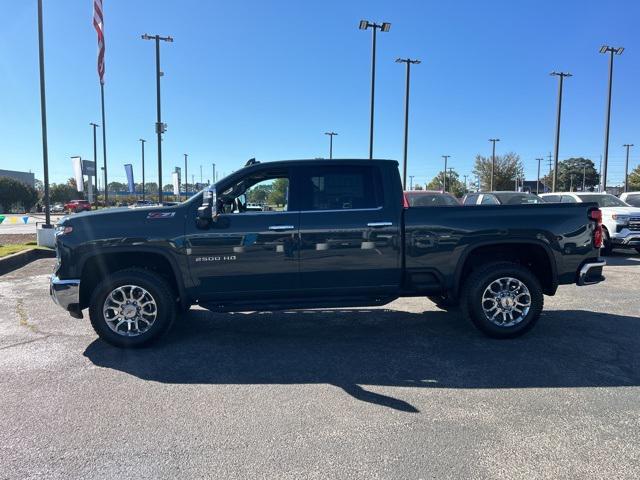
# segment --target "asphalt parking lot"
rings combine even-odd
[[[195,308],[181,318],[167,337],[153,348],[134,351],[119,350],[98,341],[87,320],[73,320],[48,299],[48,277],[54,261],[41,259],[0,279],[0,478],[439,478],[640,478],[640,256],[620,253],[609,259],[606,283],[590,287],[564,286],[556,297],[548,298],[539,326],[523,338],[501,342],[483,337],[455,313],[445,313],[423,299],[402,299],[384,308],[237,314],[215,314]]]

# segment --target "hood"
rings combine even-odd
[[[636,216],[640,217],[640,208],[634,207],[601,207],[600,209],[604,216],[610,216],[613,214],[623,215]]]

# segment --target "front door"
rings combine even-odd
[[[215,301],[227,298],[266,298],[297,287],[299,263],[297,245],[299,225],[299,211],[289,211],[289,170],[280,168],[255,172],[248,178],[238,179],[234,185],[224,185],[218,193],[218,204],[222,210],[209,229],[199,229],[196,225],[194,214],[193,222],[187,222],[186,244],[190,271],[200,299],[204,301]]]

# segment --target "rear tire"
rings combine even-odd
[[[518,337],[532,328],[538,320],[543,307],[543,295],[540,283],[535,275],[528,269],[518,264],[510,262],[493,262],[482,266],[469,276],[463,287],[461,298],[461,305],[463,312],[479,330],[489,337],[502,339]]]
[[[139,268],[133,268],[115,272],[102,281],[95,289],[90,301],[89,312],[92,326],[101,339],[115,346],[123,348],[141,347],[149,344],[156,340],[169,330],[176,316],[176,306],[175,295],[166,281],[161,277]]]

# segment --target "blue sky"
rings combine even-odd
[[[602,43],[625,46],[624,55],[616,57],[609,176],[611,184],[623,180],[624,143],[638,144],[630,165],[640,162],[640,36],[637,32],[640,4],[634,1],[553,0],[535,1],[233,1],[105,0],[107,140],[110,180],[125,181],[124,163],[132,163],[140,176],[139,137],[147,138],[147,180],[156,180],[154,44],[140,39],[142,33],[173,35],[175,43],[162,45],[162,82],[163,120],[169,125],[163,144],[163,183],[169,183],[171,169],[183,163],[183,152],[190,155],[189,171],[198,177],[203,164],[205,181],[211,177],[211,164],[228,173],[252,157],[263,160],[328,156],[328,129],[339,133],[334,142],[334,157],[367,157],[371,34],[357,29],[359,19],[392,22],[391,32],[378,34],[375,157],[402,159],[405,69],[394,58],[409,56],[423,61],[412,69],[409,171],[419,181],[429,180],[441,167],[443,154],[451,155],[449,162],[460,174],[470,174],[476,153],[490,154],[489,137],[501,137],[497,152],[515,151],[523,158],[528,178],[535,178],[538,158],[553,150],[557,85],[551,70],[570,71],[574,76],[566,80],[560,157],[588,156],[598,162],[602,153],[608,57],[597,52]],[[99,85],[96,70],[96,37],[92,25],[92,0],[44,0],[45,42],[50,171],[51,182],[62,182],[72,175],[70,155],[92,158],[91,120],[100,123]],[[34,171],[42,179],[37,50],[36,0],[3,2],[0,33],[0,168]]]

